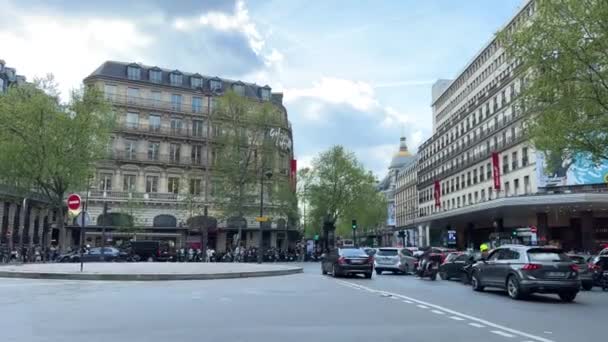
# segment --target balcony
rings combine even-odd
[[[157,99],[110,94],[106,94],[106,99],[115,105],[121,105],[131,107],[144,108],[153,111],[165,111],[174,113],[197,114],[209,114],[206,98],[204,96],[202,105],[180,103],[168,101],[162,101]]]
[[[122,162],[148,163],[153,164],[168,165],[186,167],[184,166],[203,167],[208,166],[204,158],[193,158],[189,157],[185,158],[181,156],[178,158],[169,154],[157,154],[141,153],[125,151],[114,151],[110,154],[109,159]]]
[[[206,129],[198,129],[194,130],[191,128],[182,127],[180,128],[159,126],[146,124],[122,123],[115,126],[115,131],[138,134],[142,134],[159,137],[164,137],[168,136],[178,138],[207,140],[207,133]],[[211,129],[208,133],[212,134]]]

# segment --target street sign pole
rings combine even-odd
[[[90,177],[88,177],[87,180],[87,191],[85,197],[85,206],[82,212],[81,224],[80,231],[79,255],[80,263],[80,272],[83,272],[83,253],[84,247],[85,223],[86,225],[85,220],[87,212],[88,206],[88,200],[90,184]]]

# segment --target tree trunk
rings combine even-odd
[[[58,243],[59,251],[63,253],[67,250],[67,235],[65,229],[64,218],[65,220],[63,209],[64,208],[58,208],[58,213],[56,217],[56,226],[58,230]]]

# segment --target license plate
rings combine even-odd
[[[563,272],[548,272],[545,274],[549,277],[565,277],[566,274]]]
[[[363,262],[363,260],[351,260],[351,263],[354,264],[362,264]]]

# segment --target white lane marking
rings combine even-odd
[[[428,309],[428,307],[424,305],[417,305],[417,307],[424,309]]]
[[[457,316],[450,316],[451,319],[458,321],[463,321],[466,320],[462,318]]]
[[[498,329],[536,341],[543,342],[555,342],[555,341],[528,333],[515,329],[504,326],[479,318],[472,316],[453,310],[437,305],[433,304],[410,297],[398,294],[385,291],[380,291],[369,288],[368,287],[348,282],[370,292],[379,292],[387,294],[394,296],[417,303],[423,306],[431,307],[445,312],[450,314],[459,316],[475,322],[481,323],[482,327],[485,325]],[[473,324],[469,323],[471,325]]]
[[[412,302],[407,300],[403,300],[401,301],[408,304],[412,304]]]
[[[395,300],[399,300],[400,298],[394,296],[390,297]]]
[[[437,310],[432,310],[430,311],[436,314],[442,315],[446,314],[445,313],[441,311]]]
[[[467,323],[470,325],[474,327],[480,328],[484,328],[485,326],[481,324],[477,323],[473,323],[475,322],[471,323]]]
[[[515,337],[515,335],[509,334],[502,331],[496,330],[491,330],[493,331],[489,331],[491,332],[498,335],[511,338]]]

